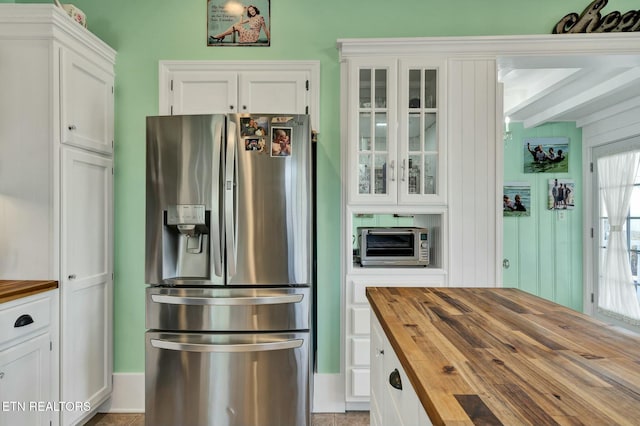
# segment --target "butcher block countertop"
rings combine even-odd
[[[58,288],[58,281],[48,281],[44,280],[40,281],[32,280],[0,280],[0,303],[2,303],[43,292]]]
[[[515,289],[497,288],[393,288],[368,287],[367,297],[419,398],[434,425],[635,425],[640,424],[640,335],[626,332],[554,303]]]

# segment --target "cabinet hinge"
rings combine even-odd
[[[590,165],[590,172],[593,173],[593,162],[591,162]]]
[[[173,80],[170,80],[170,91],[173,91]]]
[[[114,86],[112,86],[112,94],[114,94]]]
[[[590,230],[590,234],[591,238],[594,238],[594,228],[591,228]]]
[[[50,342],[50,351],[54,350],[53,349],[53,345],[51,340]]]
[[[594,303],[594,293],[591,293],[590,297],[591,301],[591,303]]]
[[[309,114],[309,108],[307,105],[305,108],[305,114]]]
[[[306,80],[305,85],[306,90],[309,91],[310,87],[310,83],[309,80]]]
[[[173,107],[171,104],[170,109],[170,115],[173,115]]]

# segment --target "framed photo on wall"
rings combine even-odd
[[[503,190],[503,217],[517,216],[530,216],[531,202],[531,185],[527,182],[505,182]]]
[[[565,137],[538,137],[536,138],[527,138],[523,139],[523,173],[568,173],[569,138]]]
[[[574,196],[575,192],[575,183],[573,179],[560,179],[557,178],[553,179],[549,179],[548,200],[548,209],[553,210],[573,210],[575,206]]]
[[[270,0],[241,0],[245,3],[234,0],[207,0],[207,46],[270,46]]]

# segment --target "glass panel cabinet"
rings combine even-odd
[[[350,68],[349,115],[358,120],[349,120],[350,147],[349,152],[349,201],[356,204],[419,204],[424,203],[445,204],[445,189],[443,159],[442,91],[441,62],[406,63],[396,60],[382,61],[378,64],[361,64],[354,60]]]
[[[367,68],[358,69],[359,80],[358,85],[358,107],[357,166],[357,193],[361,195],[384,195],[388,193],[389,144],[389,116],[387,107],[388,91],[388,70],[384,68]]]

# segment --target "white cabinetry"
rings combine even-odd
[[[274,113],[317,114],[311,106],[316,105],[319,79],[319,64],[315,62],[272,62],[268,61],[252,62],[231,62],[209,61],[196,62],[182,61],[161,61],[160,66],[160,114],[184,114],[231,113]],[[311,121],[316,127],[317,117]]]
[[[113,89],[115,52],[91,33],[68,18],[62,10],[51,5],[29,4],[1,4],[0,9],[0,55],[3,65],[0,72],[0,173],[0,277],[10,279],[51,279],[59,281],[60,309],[60,400],[88,402],[93,410],[108,398],[112,390],[113,192]],[[80,411],[60,411],[61,421],[64,425],[79,423],[91,413]]]
[[[342,175],[343,179],[341,248],[344,303],[344,365],[347,409],[366,409],[370,398],[357,382],[360,377],[368,377],[371,360],[361,354],[360,349],[370,337],[369,325],[364,323],[366,301],[353,296],[358,288],[368,285],[387,286],[494,286],[499,284],[499,242],[501,238],[501,212],[499,208],[502,175],[500,125],[502,115],[496,68],[496,58],[477,56],[470,40],[457,38],[413,38],[409,39],[356,39],[338,40],[341,63],[341,103]],[[359,226],[412,226],[428,228],[430,262],[427,268],[384,268],[362,267],[357,263],[358,245],[357,230]]]
[[[427,426],[432,424],[422,404],[419,399],[382,328],[374,313],[371,316],[372,332],[371,357],[372,361],[371,370],[371,405],[370,414],[371,424],[380,426],[387,425],[412,426],[416,425]]]
[[[444,61],[435,59],[425,59],[418,61],[400,60],[396,58],[367,59],[358,58],[349,61],[347,65],[347,106],[346,115],[348,119],[348,199],[350,204],[386,205],[397,204],[445,203],[446,185],[444,139],[445,102],[442,95],[445,82]]]
[[[57,335],[58,291],[54,290],[0,304],[0,400],[3,404],[0,419],[0,426],[25,426],[58,424],[57,413],[50,409],[46,410],[46,403],[58,401],[57,378],[57,362],[58,342]]]
[[[345,317],[345,353],[346,395],[349,408],[367,408],[361,405],[368,402],[370,397],[370,373],[376,360],[370,354],[370,344],[373,338],[370,321],[371,311],[365,293],[366,287],[394,286],[411,287],[421,287],[428,286],[439,287],[444,285],[444,276],[437,274],[416,277],[404,270],[400,276],[392,276],[393,270],[387,270],[378,275],[365,275],[357,274],[347,275],[346,280],[347,295],[345,301],[346,312]]]

